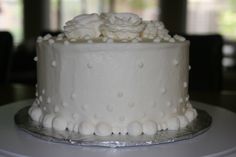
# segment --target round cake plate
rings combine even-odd
[[[94,135],[82,135],[78,133],[67,131],[55,131],[52,129],[45,128],[35,122],[29,117],[28,112],[29,106],[27,106],[18,111],[15,115],[15,122],[18,127],[28,133],[34,136],[44,140],[58,143],[62,143],[74,145],[89,146],[114,147],[112,148],[119,147],[140,146],[155,145],[175,142],[183,140],[187,140],[199,135],[203,133],[208,130],[212,123],[212,119],[210,115],[206,111],[197,109],[198,114],[197,118],[184,128],[175,131],[169,130],[158,131],[156,134],[151,136],[147,135],[134,136],[126,135],[115,135],[107,136],[103,137]]]

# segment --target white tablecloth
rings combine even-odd
[[[153,156],[158,157],[182,157],[217,156],[236,157],[236,114],[230,111],[217,107],[197,102],[193,102],[194,106],[207,111],[212,116],[213,120],[212,126],[210,128],[207,132],[192,139],[166,144],[152,146],[138,147],[116,148],[87,147],[76,146],[49,142],[36,138],[17,128],[17,127],[14,123],[14,114],[20,109],[27,105],[31,104],[32,100],[28,100],[10,104],[0,107],[0,157],[4,156],[11,157],[32,157],[95,157],[103,157],[107,156],[112,157],[120,157],[124,156],[135,157],[149,157]]]

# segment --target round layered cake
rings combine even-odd
[[[32,106],[29,110],[29,114],[33,120],[37,122],[44,127],[61,131],[65,130],[77,132],[84,135],[94,134],[100,136],[107,136],[113,134],[131,135],[135,136],[143,134],[152,135],[161,130],[177,130],[186,126],[197,116],[197,112],[191,105],[189,101],[188,89],[189,53],[189,42],[182,37],[177,35],[173,37],[170,36],[162,23],[158,21],[144,21],[135,14],[125,13],[110,13],[108,14],[84,14],[76,17],[66,23],[64,33],[54,37],[47,35],[43,37],[39,37],[37,41],[37,76],[38,82],[37,87],[36,98]]]

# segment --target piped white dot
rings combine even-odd
[[[45,94],[45,89],[43,89],[42,92],[42,94]]]
[[[164,94],[166,93],[166,88],[162,87],[164,88],[161,88],[161,93]]]
[[[120,98],[123,97],[123,93],[122,92],[118,92],[117,96]]]
[[[87,67],[88,69],[92,69],[94,67],[89,63],[87,63]]]
[[[47,101],[48,104],[51,103],[51,98],[49,97],[48,96]]]
[[[72,93],[71,98],[74,99],[76,98],[76,94],[74,93]]]
[[[38,61],[38,57],[37,56],[32,59],[36,62]]]
[[[178,60],[174,59],[173,62],[173,63],[176,67],[179,63]]]
[[[189,101],[189,96],[190,95],[186,96],[185,100],[186,102]]]
[[[56,61],[52,61],[51,65],[52,67],[56,67]]]
[[[144,66],[144,63],[142,62],[141,61],[138,65],[138,66],[141,70]]]
[[[169,101],[168,100],[166,104],[168,107],[172,106],[172,103]]]
[[[189,70],[191,70],[191,66],[190,65],[188,66]]]
[[[42,102],[43,102],[43,100],[42,96],[39,96],[39,101]]]
[[[38,92],[35,92],[35,96],[38,97]]]
[[[180,98],[179,101],[179,103],[183,103],[183,98]]]
[[[188,87],[188,83],[186,82],[184,82],[183,85],[184,88],[187,88]]]

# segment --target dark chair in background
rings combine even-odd
[[[203,90],[218,91],[222,89],[222,54],[223,40],[222,36],[215,34],[217,35],[184,35],[190,42],[190,61],[191,69],[189,75],[189,90]]]
[[[10,65],[12,52],[13,48],[13,39],[12,35],[8,32],[0,32],[0,82],[1,84],[6,83],[8,82],[9,72]]]

